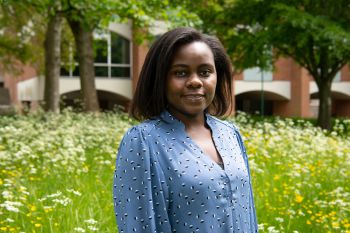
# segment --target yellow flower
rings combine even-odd
[[[40,223],[36,223],[36,224],[33,225],[38,228],[42,226]]]
[[[333,211],[328,214],[331,216],[336,215],[336,213],[337,212]]]
[[[316,168],[316,167],[310,164],[309,166],[308,164],[308,166],[311,172],[312,171],[313,172]]]
[[[332,222],[332,227],[335,228],[339,228],[339,223],[337,222]]]
[[[32,212],[36,211],[37,210],[36,206],[32,205],[30,209]]]
[[[309,225],[311,225],[311,221],[307,220],[306,223]]]
[[[53,209],[51,208],[46,208],[43,210],[47,213],[53,211]]]
[[[296,194],[295,198],[295,202],[300,203],[303,201],[304,197],[300,196],[302,195]]]

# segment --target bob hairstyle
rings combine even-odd
[[[149,51],[145,59],[139,78],[133,100],[131,104],[130,115],[139,120],[148,119],[158,115],[167,108],[166,89],[166,82],[168,73],[175,53],[180,47],[195,42],[202,42],[208,45],[214,56],[214,61],[217,74],[217,82],[214,99],[206,111],[216,116],[223,116],[232,111],[232,68],[230,60],[223,47],[220,41],[215,37],[204,34],[192,28],[178,28],[167,32],[154,42]]]

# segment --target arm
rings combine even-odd
[[[158,163],[152,158],[149,147],[143,137],[140,129],[134,127],[125,135],[120,145],[117,157],[117,161],[113,188],[114,206],[118,227],[119,233],[140,232],[148,233],[153,232],[171,232],[171,228],[168,217],[167,210],[167,198],[163,189],[161,181],[163,178]]]
[[[244,145],[243,140],[240,133],[238,129],[234,126],[234,130],[237,136],[238,141],[242,152],[243,156],[247,169],[249,177],[250,193],[249,203],[252,215],[251,214],[250,221],[251,223],[254,228],[254,232],[258,232],[257,219],[256,214],[256,210],[255,208],[253,195],[251,181],[251,175],[248,161],[248,157],[246,151],[246,149]]]

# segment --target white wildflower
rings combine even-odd
[[[267,229],[269,233],[278,233],[281,232],[277,230],[277,228],[276,230],[274,226],[269,226]]]
[[[19,212],[19,208],[17,207],[23,206],[23,204],[19,202],[5,201],[4,203],[0,204],[0,207],[3,207],[7,209],[8,211],[13,212]]]
[[[264,223],[260,223],[262,224],[258,224],[258,227],[259,231],[264,231]]]
[[[93,219],[90,219],[83,221],[89,224],[93,225],[97,224],[97,221]]]
[[[284,222],[284,219],[280,217],[276,217],[275,220],[281,223]]]
[[[10,199],[14,196],[13,195],[10,191],[6,190],[2,192],[2,195],[4,199]]]
[[[58,203],[64,206],[67,206],[71,201],[72,200],[67,197],[65,197],[61,199],[55,199],[51,200],[55,203]]]
[[[67,189],[67,191],[74,194],[78,196],[79,196],[83,195],[78,191],[71,189]]]
[[[74,231],[85,233],[86,232],[85,229],[84,229],[80,227],[77,227],[73,229],[76,230]]]
[[[88,226],[87,228],[91,230],[92,231],[98,231],[98,228],[97,228],[93,226]]]

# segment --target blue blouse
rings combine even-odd
[[[207,232],[223,233],[234,232],[258,232],[256,216],[251,186],[247,155],[240,134],[234,125],[206,114],[206,121],[211,130],[214,143],[224,163],[224,170],[201,150],[191,138],[186,134],[184,124],[165,111],[157,118],[148,120],[129,129],[122,140],[118,151],[113,190],[114,206],[118,227],[120,233],[139,232],[148,233],[165,233],[176,232],[181,233],[198,232],[202,233]]]

